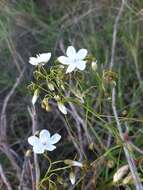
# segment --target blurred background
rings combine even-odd
[[[108,69],[111,56],[112,39],[115,20],[121,5],[121,1],[117,0],[27,0],[0,0],[0,106],[1,110],[0,127],[0,190],[15,190],[19,188],[20,183],[25,185],[20,189],[29,190],[32,189],[28,171],[29,164],[32,167],[32,158],[27,158],[31,161],[26,162],[25,154],[29,146],[26,139],[32,134],[32,120],[28,111],[31,105],[32,94],[26,89],[33,77],[33,66],[28,63],[29,57],[41,53],[50,51],[55,58],[62,54],[68,46],[72,44],[77,48],[86,48],[89,52],[95,56],[98,61],[98,66],[102,69]],[[129,123],[130,127],[129,131],[135,144],[141,148],[143,144],[142,135],[143,131],[142,126],[143,114],[143,81],[142,83],[143,75],[143,0],[126,0],[123,13],[119,23],[116,46],[114,70],[118,73],[117,100],[117,108],[120,115],[139,119]],[[38,129],[47,128],[53,133],[57,132],[61,134],[63,139],[58,145],[58,147],[51,156],[53,160],[68,159],[75,159],[76,151],[71,140],[68,135],[62,117],[55,108],[51,112],[47,112],[41,108],[40,104],[36,104],[36,108]],[[75,189],[105,189],[106,184],[112,179],[113,175],[117,168],[110,172],[102,172],[108,168],[107,163],[100,163],[95,175],[92,169],[88,174],[88,183],[86,180],[83,186],[79,185]],[[108,129],[98,122],[92,122],[93,127],[97,127],[90,133],[94,136],[97,147],[100,151],[95,155],[90,152],[85,143],[85,148],[88,159],[93,161],[104,153],[105,149],[103,148],[107,143]],[[120,166],[126,161],[120,158],[120,152],[119,150],[113,155],[114,161],[117,160]],[[44,158],[39,157],[41,170],[44,174],[46,170],[46,163],[40,161]],[[66,186],[59,185],[57,189],[70,189],[68,178]],[[127,189],[127,187],[113,186],[108,189]],[[104,101],[104,113],[108,112],[109,108]],[[4,180],[5,177],[10,185],[9,189]],[[89,75],[89,83],[92,83],[93,77]],[[66,176],[66,173],[62,173],[61,176]],[[117,142],[113,140],[112,145]],[[22,171],[27,173],[23,175]],[[105,166],[101,169],[102,164]],[[102,188],[100,184],[102,181]]]

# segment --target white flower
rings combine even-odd
[[[67,110],[63,103],[58,101],[57,104],[60,111],[65,115],[67,115]]]
[[[42,65],[46,65],[44,64],[46,63],[50,60],[51,56],[51,53],[44,53],[36,55],[36,57],[30,57],[29,59],[29,63],[35,66],[40,65],[38,64]]]
[[[50,138],[50,132],[48,130],[44,129],[42,130],[41,131],[39,135],[39,137],[35,136],[30,136],[28,139],[28,143],[33,146],[33,151],[37,154],[43,154],[45,150],[52,151],[57,148],[56,147],[54,144],[58,142],[61,138],[61,136],[57,133],[56,133],[52,136]]]
[[[68,56],[60,56],[58,59],[59,62],[65,65],[69,65],[68,66],[66,73],[69,73],[76,69],[76,68],[80,70],[84,70],[86,66],[86,61],[83,59],[85,58],[87,54],[87,50],[85,49],[80,49],[77,53],[74,47],[73,46],[69,46],[67,49],[66,54]]]
[[[39,90],[37,88],[34,92],[34,94],[32,98],[32,103],[34,106],[39,96]]]

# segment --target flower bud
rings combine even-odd
[[[47,112],[51,111],[51,105],[50,107],[48,98],[44,98],[41,104],[41,107],[47,111]]]
[[[96,71],[97,69],[97,61],[93,61],[91,64],[93,71]]]
[[[64,90],[65,90],[65,88],[63,84],[61,84],[61,89]]]
[[[25,157],[30,157],[32,152],[31,150],[27,150],[25,154]]]
[[[74,185],[76,180],[75,177],[76,177],[74,173],[72,172],[70,172],[69,177],[72,185]]]
[[[47,84],[49,89],[52,91],[56,90],[55,89],[53,84],[51,83],[49,83]]]
[[[117,170],[118,171],[114,174],[113,179],[114,184],[115,183],[121,180],[126,173],[127,175],[128,169],[129,171],[129,166],[127,165],[125,165],[123,166]]]
[[[75,166],[82,168],[83,166],[84,165],[80,162],[68,159],[63,162],[68,165]]]
[[[57,104],[60,111],[65,115],[67,114],[67,109],[66,108],[62,102],[58,101]]]
[[[34,106],[39,96],[39,89],[36,89],[34,92],[34,94],[32,98],[32,103]]]
[[[58,176],[57,178],[58,184],[59,182],[62,186],[64,183],[64,181],[62,177]]]
[[[108,160],[107,163],[107,167],[109,168],[113,168],[114,166],[114,161],[112,160]]]
[[[56,101],[60,101],[60,99],[59,95],[55,95],[54,98]]]
[[[94,143],[93,142],[89,144],[89,150],[93,151],[94,149]]]

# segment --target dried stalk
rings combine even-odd
[[[35,107],[34,105],[31,109],[29,108],[28,107],[28,111],[30,115],[32,122],[32,134],[34,135],[37,129],[38,129],[37,124],[37,116]],[[35,180],[36,184],[35,182],[36,186],[35,189],[38,190],[38,186],[40,177],[40,171],[38,159],[37,155],[34,153],[34,160],[35,174]]]
[[[25,156],[22,169],[21,173],[21,177],[19,187],[18,189],[21,190],[31,190],[31,186],[32,188],[32,190],[36,190],[35,189],[34,185],[36,184],[33,185],[34,179],[33,181],[32,175],[30,180],[29,175],[30,174],[34,173],[32,172],[31,171],[31,167],[29,165],[30,160],[29,156],[25,155]]]
[[[124,143],[123,146],[124,151],[129,167],[134,180],[134,185],[135,183],[136,190],[143,190],[143,187],[141,183],[140,179],[138,175],[136,166],[134,160],[130,154],[127,147],[128,147],[128,142],[124,142],[124,135],[122,131],[122,128],[119,120],[115,103],[116,101],[116,94],[115,87],[113,87],[112,92],[112,108],[116,122],[119,133],[121,139]],[[115,20],[114,28],[113,32],[112,47],[111,57],[110,66],[110,70],[114,66],[115,54],[116,43],[117,31],[119,23],[119,21],[122,15],[123,9],[124,11],[125,0],[122,0],[121,6],[119,10],[118,14]]]
[[[129,143],[124,141],[124,135],[122,131],[122,129],[118,116],[115,103],[115,88],[113,88],[112,93],[112,107],[113,111],[117,126],[117,130],[118,129],[121,140],[124,142],[123,147],[126,158],[131,172],[132,176],[134,180],[134,185],[135,183],[136,190],[143,190],[143,185],[142,187],[141,181],[138,175],[137,169],[133,158],[128,149]]]
[[[25,67],[20,74],[12,88],[6,96],[4,100],[1,113],[0,122],[0,148],[3,153],[7,156],[11,163],[11,164],[16,171],[18,179],[20,180],[20,172],[21,170],[16,161],[12,153],[11,152],[7,142],[7,124],[6,115],[6,111],[8,104],[8,103],[10,99],[14,93],[18,85],[19,85],[24,73],[25,69]]]
[[[110,69],[112,69],[113,65],[114,65],[115,53],[116,44],[117,32],[119,24],[119,22],[123,12],[125,3],[125,0],[122,0],[121,6],[119,10],[118,15],[117,15],[115,20],[113,32],[112,41],[111,57],[110,65]]]

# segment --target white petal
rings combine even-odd
[[[48,143],[48,142],[50,139],[50,134],[48,130],[45,129],[41,130],[41,131],[39,135],[39,138],[41,143]]]
[[[81,60],[85,58],[87,54],[88,51],[85,49],[81,49],[77,52],[76,57],[77,59]]]
[[[84,70],[86,67],[86,61],[78,61],[76,67],[80,70]]]
[[[47,144],[46,146],[45,144],[45,149],[49,151],[54,151],[52,150],[56,149],[56,146],[55,146],[51,144]]]
[[[71,64],[71,61],[68,57],[64,56],[60,56],[58,59],[59,62],[65,65],[67,65]]]
[[[29,59],[29,63],[35,66],[38,65],[37,58],[33,57],[30,57]]]
[[[28,139],[28,143],[33,146],[37,145],[38,143],[39,145],[39,141],[40,142],[38,137],[34,136],[30,136]]]
[[[66,53],[67,56],[72,59],[75,59],[76,55],[76,51],[74,47],[72,46],[68,46]]]
[[[40,143],[34,146],[33,147],[33,152],[37,154],[43,154],[45,150],[44,144],[43,146],[42,143]]]
[[[74,63],[72,64],[70,64],[67,69],[66,72],[67,73],[71,73],[74,69],[75,71],[76,65],[75,63]]]
[[[42,63],[46,63],[50,60],[51,56],[51,53],[44,53],[37,55],[38,62],[40,63],[44,62]]]
[[[61,112],[65,115],[67,114],[67,110],[63,103],[59,102],[57,102],[58,107]]]
[[[60,135],[57,133],[53,135],[50,139],[50,143],[53,144],[57,143],[61,138],[61,135]]]

